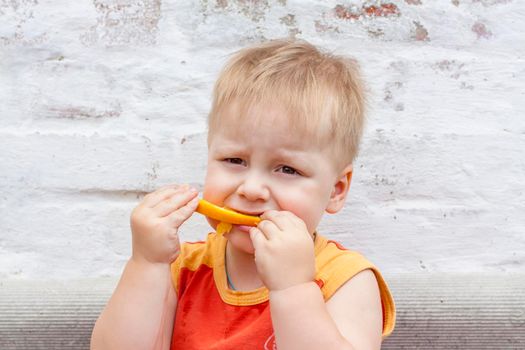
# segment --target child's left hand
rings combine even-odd
[[[262,221],[255,227],[250,230],[250,236],[255,249],[255,260],[260,277],[265,285],[270,291],[281,290],[299,284],[314,281],[315,273],[315,260],[313,239],[303,221],[291,212],[270,210],[261,216]]]

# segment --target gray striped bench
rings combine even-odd
[[[525,274],[407,274],[386,276],[395,298],[398,311],[397,324],[393,335],[384,341],[383,349],[525,349]],[[110,295],[116,283],[116,279],[91,279],[70,281],[32,281],[10,280],[0,281],[0,350],[20,349],[88,349],[91,331],[95,321]]]

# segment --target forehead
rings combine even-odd
[[[240,140],[244,139],[248,140],[255,138],[266,143],[278,142],[280,146],[285,146],[292,149],[319,149],[327,147],[329,143],[325,136],[328,132],[329,125],[321,120],[315,120],[314,116],[307,117],[299,111],[292,110],[268,103],[246,106],[236,103],[232,103],[220,110],[214,118],[210,120],[208,142],[216,135],[223,137],[232,137]]]

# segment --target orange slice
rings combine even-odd
[[[218,235],[222,235],[230,232],[231,228],[232,228],[232,224],[224,222],[220,222],[217,226],[216,231]]]
[[[219,221],[231,224],[243,225],[252,226],[256,226],[261,220],[259,217],[242,214],[228,209],[217,206],[205,200],[201,199],[196,210],[198,212],[206,216]]]

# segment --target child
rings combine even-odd
[[[363,90],[356,65],[353,61],[323,53],[304,41],[276,40],[245,49],[234,56],[223,70],[215,86],[212,107],[209,117],[207,171],[202,197],[215,204],[246,214],[260,216],[262,220],[257,227],[235,225],[225,235],[209,234],[205,242],[179,244],[178,229],[194,212],[198,204],[197,191],[186,185],[167,186],[147,195],[131,214],[133,250],[116,290],[96,323],[92,338],[92,349],[303,349],[380,349],[382,338],[391,333],[395,319],[395,308],[387,286],[377,269],[363,257],[320,235],[316,230],[324,212],[335,213],[342,209],[350,186],[352,163],[356,155],[364,121],[364,105]],[[207,219],[214,230],[219,222]]]

